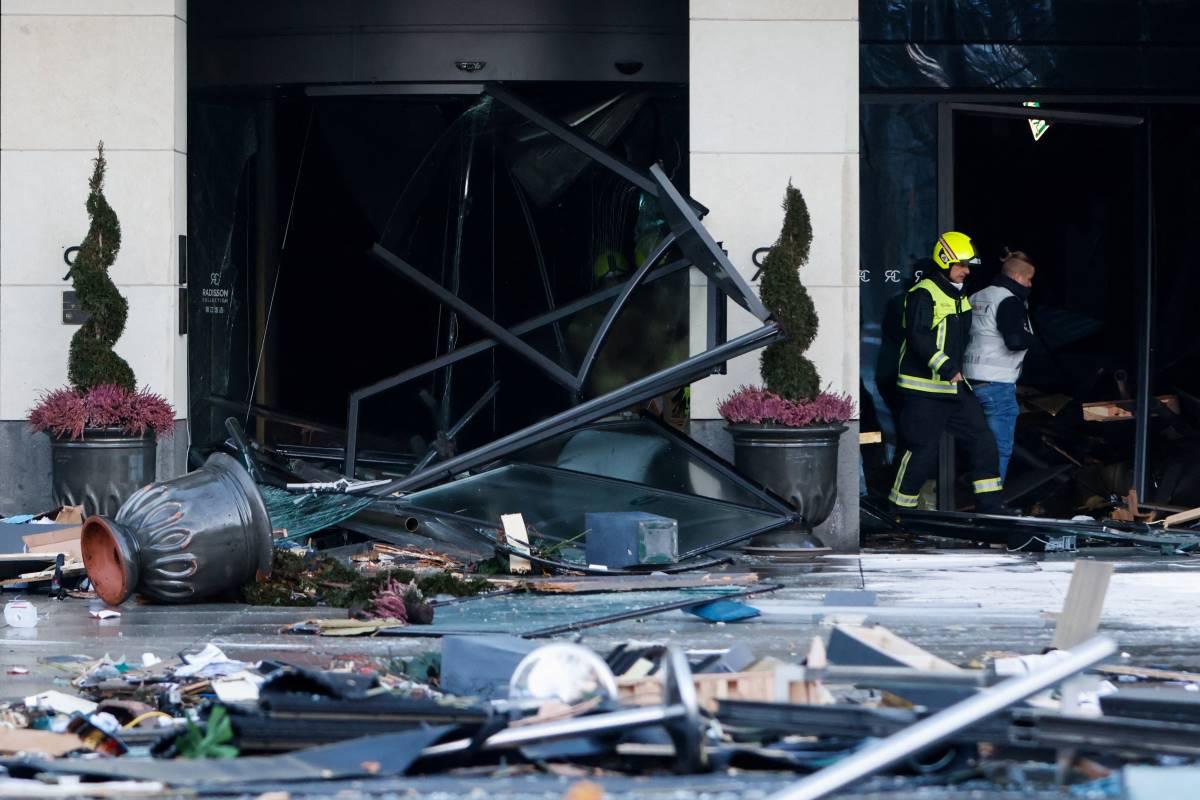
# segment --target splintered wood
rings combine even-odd
[[[1097,631],[1104,602],[1114,567],[1113,563],[1083,560],[1076,563],[1072,575],[1062,613],[1058,616],[1053,644],[1054,648],[1069,649],[1091,638]]]
[[[530,553],[529,541],[525,523],[520,513],[501,515],[504,542],[514,550],[527,555]],[[510,572],[514,574],[521,574],[530,572],[531,564],[529,560],[515,555],[510,555],[509,564]]]
[[[745,671],[733,673],[699,673],[692,676],[698,702],[702,708],[715,713],[720,700],[729,700],[818,705],[831,704],[835,700],[819,680],[806,680],[804,668],[771,658],[764,658]],[[663,703],[663,688],[661,676],[632,671],[617,679],[618,692],[622,702],[633,705],[659,705]],[[809,669],[825,668],[824,646],[819,637],[815,637],[809,652],[809,659],[814,660]]]

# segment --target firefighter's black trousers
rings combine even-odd
[[[926,480],[936,477],[940,438],[946,430],[966,445],[970,456],[971,472],[977,510],[985,513],[999,510],[1002,485],[998,468],[999,463],[997,447],[981,406],[971,391],[962,383],[955,397],[924,396],[905,391],[899,421],[900,446],[896,476],[889,499],[895,505],[906,508],[916,508],[919,492]]]

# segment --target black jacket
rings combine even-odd
[[[993,281],[993,285],[1000,286],[1012,292],[1015,296],[1004,299],[996,309],[996,322],[998,330],[1003,338],[1008,349],[1015,351],[1027,350],[1033,343],[1032,329],[1028,316],[1026,303],[1030,290],[1005,275],[1001,274]]]
[[[900,363],[899,374],[934,379],[935,371],[929,364],[938,351],[937,332],[933,326],[935,304],[929,292],[920,289],[907,293],[904,316],[905,351]],[[955,302],[956,311],[945,318],[946,334],[940,351],[948,358],[936,369],[936,378],[947,382],[961,371],[971,324],[970,308],[965,291],[954,286],[942,271],[932,271],[929,277],[942,292]],[[909,389],[901,381],[900,389]]]

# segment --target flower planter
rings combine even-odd
[[[728,424],[727,428],[734,439],[736,466],[744,473],[761,483],[796,508],[802,518],[801,531],[809,533],[828,518],[834,507],[837,497],[838,448],[840,437],[847,427],[841,424],[812,425],[798,428],[764,424]]]
[[[248,581],[270,574],[273,543],[269,517],[255,483],[233,458],[217,452],[200,469],[177,478],[148,486],[133,494],[114,517],[92,516],[85,520],[81,540],[84,563],[98,596],[111,605],[117,605],[135,593],[166,603],[191,602],[234,592]]]
[[[128,435],[119,428],[87,428],[82,439],[72,440],[66,437],[52,437],[52,492],[55,505],[83,505],[86,515],[114,515],[131,494],[156,480],[156,438],[151,431],[139,437]]]

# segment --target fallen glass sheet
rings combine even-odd
[[[296,539],[320,531],[349,519],[373,503],[377,498],[346,494],[320,494],[295,492],[264,484],[257,484],[268,512],[273,530],[285,532],[276,542]]]
[[[655,489],[697,496],[785,514],[793,513],[784,501],[752,483],[732,466],[673,428],[652,418],[635,418],[600,422],[562,435],[515,454],[512,461],[539,465],[644,484]]]
[[[577,129],[536,109],[500,85],[488,85],[484,97],[455,123],[464,148],[434,147],[421,181],[408,181],[391,219],[369,251],[374,263],[430,296],[437,310],[435,357],[350,392],[343,473],[354,477],[361,436],[374,429],[399,440],[419,433],[424,452],[413,471],[374,492],[378,496],[423,489],[489,464],[520,449],[671,392],[712,373],[731,358],[756,350],[782,335],[755,292],[699,221],[705,208],[682,194],[655,159],[648,171],[625,161],[588,136],[603,128],[618,132],[643,100],[633,96],[602,106],[595,124]],[[711,315],[702,351],[690,356],[687,287],[683,274],[665,274],[680,260],[707,277],[710,305],[724,309],[727,298],[751,313],[761,325],[729,341],[720,311]],[[560,142],[576,153],[567,163],[534,161],[549,181],[533,200],[572,191],[576,200],[551,203],[549,209],[528,201],[521,178],[493,157],[496,145],[529,141],[529,136]],[[502,284],[482,278],[497,253],[495,215],[466,213],[485,198],[469,194],[473,185],[509,185],[526,228],[512,227],[514,242],[499,238],[512,272]],[[613,231],[581,261],[582,251],[573,247],[556,254],[542,249],[562,238],[547,235],[573,228]],[[490,261],[470,246],[471,223],[493,218],[492,228],[474,231],[492,244]],[[547,313],[515,324],[512,318],[535,295],[545,302]],[[416,223],[425,217],[412,212],[427,194],[446,224]],[[472,180],[472,169],[480,175],[508,172],[509,182]],[[400,430],[429,415],[436,430]],[[408,414],[413,397],[423,397],[427,413]],[[585,160],[588,183],[573,170],[579,155]],[[528,237],[532,258],[520,255]],[[432,191],[434,186],[450,187],[450,194]]]
[[[1032,517],[1010,517],[959,512],[929,511],[889,511],[869,498],[861,498],[862,507],[875,521],[889,526],[897,531],[1005,545],[1014,549],[1026,549],[1027,544],[1072,535],[1082,542],[1110,546],[1121,545],[1159,548],[1165,552],[1200,549],[1200,532],[1177,532],[1142,523],[1111,520],[1066,520]]]
[[[671,590],[615,592],[582,595],[562,594],[521,594],[485,595],[437,606],[433,624],[379,629],[374,636],[437,637],[452,635],[504,633],[529,638],[547,636],[703,604],[719,598],[742,597],[774,590],[779,586],[770,585],[749,588],[725,586]],[[314,625],[288,628],[290,633],[317,633],[320,627]]]
[[[527,464],[513,464],[409,495],[396,505],[401,510],[406,507],[451,515],[476,521],[481,526],[493,528],[503,514],[522,513],[535,550],[572,539],[583,539],[586,512],[638,511],[654,514],[678,521],[678,552],[681,560],[791,524],[791,515],[672,491],[622,480]]]

